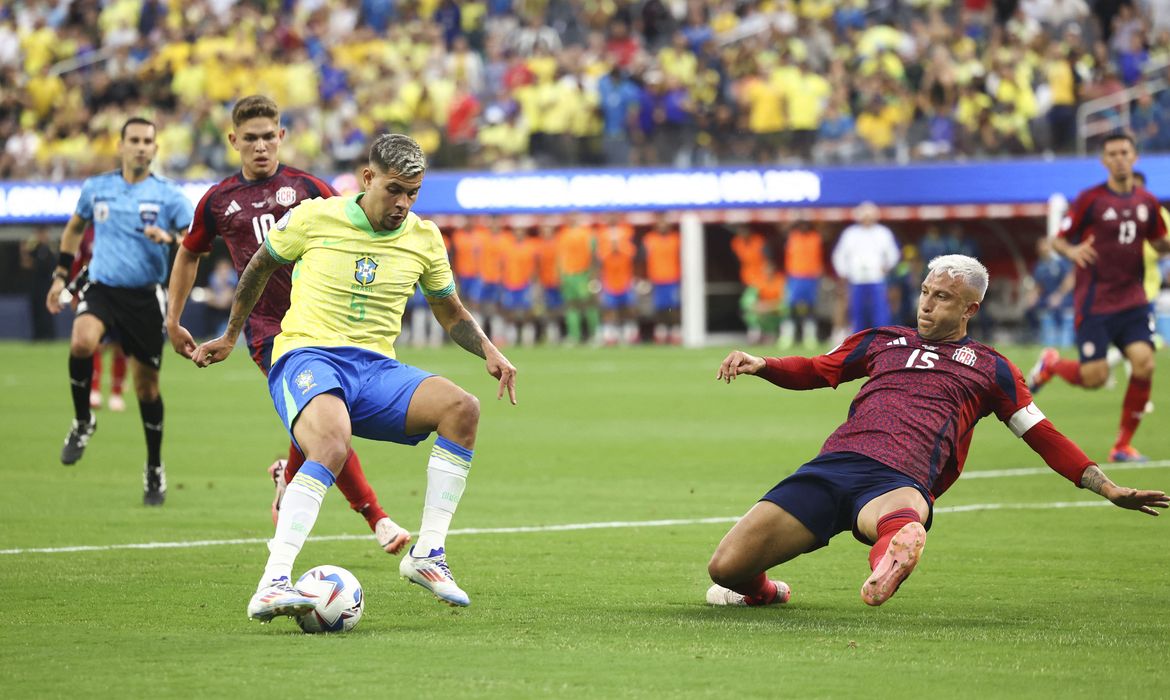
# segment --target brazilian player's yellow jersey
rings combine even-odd
[[[359,204],[362,194],[356,196],[306,200],[288,212],[270,231],[265,243],[268,253],[279,262],[293,263],[291,301],[273,348],[272,362],[292,349],[303,347],[358,347],[395,358],[394,342],[400,333],[405,306],[419,283],[427,296],[441,298],[454,294],[455,286],[443,239],[436,225],[411,213],[396,231],[375,231]]]
[[[1143,245],[1145,275],[1143,285],[1149,301],[1153,303],[1159,295],[1162,284],[1162,273],[1158,263],[1160,254],[1147,240]],[[1170,212],[1164,207],[1160,207],[1160,214],[1167,228],[1170,229]]]

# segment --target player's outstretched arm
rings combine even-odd
[[[426,297],[435,317],[455,343],[469,352],[485,359],[487,372],[499,381],[497,399],[501,399],[506,391],[513,406],[517,403],[515,383],[517,370],[487,337],[480,326],[462,304],[456,293],[439,298]]]
[[[266,247],[260,247],[251,259],[239,279],[226,331],[222,336],[201,345],[193,352],[192,359],[197,366],[203,367],[222,361],[228,357],[234,348],[246,320],[264,290],[268,280],[275,270],[285,264],[272,257]]]
[[[1081,486],[1102,496],[1121,508],[1135,510],[1154,516],[1160,515],[1155,509],[1159,508],[1163,509],[1170,508],[1170,496],[1161,491],[1141,490],[1119,486],[1110,480],[1098,466],[1092,465],[1085,469],[1081,479]]]
[[[754,375],[766,367],[766,360],[761,357],[754,356],[739,350],[734,350],[722,362],[717,372],[717,379],[729,383],[741,374]]]
[[[172,269],[168,292],[168,305],[166,321],[167,333],[173,348],[179,354],[190,359],[197,345],[188,330],[180,324],[181,316],[195,281],[199,265],[200,255],[180,245]]]

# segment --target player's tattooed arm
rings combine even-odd
[[[1090,465],[1084,471],[1081,478],[1081,487],[1108,498],[1108,496],[1103,491],[1107,485],[1113,487],[1113,482],[1106,476],[1098,466],[1094,465]]]
[[[1159,514],[1156,509],[1163,509],[1170,508],[1170,497],[1165,492],[1152,490],[1141,490],[1118,486],[1108,478],[1098,466],[1091,465],[1085,469],[1081,479],[1081,486],[1102,496],[1117,506],[1155,516]]]
[[[225,336],[234,339],[238,337],[248,316],[262,294],[271,275],[284,264],[271,256],[265,247],[260,247],[253,256],[239,278]]]
[[[448,331],[453,341],[466,350],[486,360],[486,354],[483,348],[486,337],[476,322],[471,318],[458,320]]]

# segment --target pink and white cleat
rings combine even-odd
[[[714,583],[706,592],[706,601],[709,605],[718,606],[748,606],[745,596],[732,590]],[[768,603],[763,605],[778,605],[787,603],[791,598],[791,589],[786,583],[776,580],[770,580],[776,587],[776,596]]]
[[[388,517],[384,517],[376,522],[374,531],[376,539],[380,547],[388,554],[397,555],[413,540],[409,532],[397,524]]]
[[[287,459],[278,459],[268,467],[267,471],[275,486],[275,494],[271,509],[272,520],[274,525],[277,523],[279,515],[279,509],[283,494],[287,485],[284,479],[284,471],[287,464]]]
[[[878,606],[887,601],[897,590],[900,585],[912,572],[918,563],[925,545],[926,531],[922,524],[917,522],[910,522],[903,526],[894,536],[881,560],[861,588],[861,598],[867,605]]]

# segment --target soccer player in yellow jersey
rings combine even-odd
[[[201,368],[226,359],[271,274],[282,265],[295,263],[290,306],[274,344],[269,384],[276,410],[307,459],[284,494],[265,572],[248,606],[248,617],[266,622],[279,615],[299,616],[313,609],[314,602],[290,586],[293,563],[317,518],[324,495],[347,459],[352,435],[413,446],[437,431],[438,435],[428,461],[426,493],[419,538],[400,565],[400,574],[451,606],[468,606],[469,596],[455,583],[445,557],[445,537],[464,489],[472,457],[479,419],[478,399],[448,380],[394,360],[404,309],[416,283],[421,285],[436,318],[457,344],[485,360],[488,373],[499,380],[497,399],[506,392],[514,405],[516,369],[490,341],[459,300],[439,229],[411,212],[427,168],[421,147],[408,136],[386,133],[375,140],[362,173],[364,192],[356,196],[309,200],[284,214],[242,273],[225,334],[198,347],[191,358]]]

